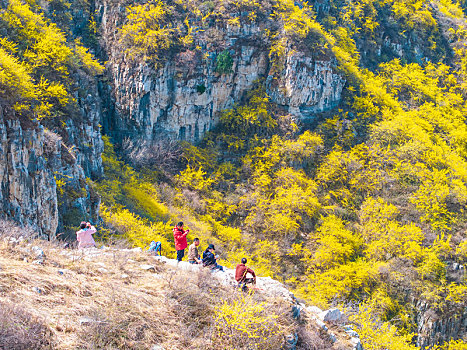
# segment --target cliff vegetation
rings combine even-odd
[[[465,267],[467,263],[467,25],[462,3],[445,0],[336,0],[303,2],[288,0],[245,1],[241,0],[203,1],[97,1],[85,4],[88,16],[81,36],[72,27],[77,15],[70,8],[74,2],[51,1],[52,9],[32,1],[11,0],[0,12],[0,103],[11,118],[32,121],[61,132],[70,129],[68,118],[75,116],[77,125],[89,121],[79,113],[80,77],[99,78],[97,91],[104,107],[100,110],[105,148],[102,153],[103,177],[87,174],[89,195],[60,189],[68,177],[57,175],[58,194],[82,199],[97,191],[101,199],[99,238],[108,245],[123,237],[136,246],[145,247],[153,240],[161,241],[166,255],[173,258],[172,225],[182,220],[191,231],[189,238],[200,237],[203,246],[213,242],[221,254],[220,263],[230,267],[246,256],[259,275],[270,276],[290,285],[298,296],[321,308],[339,305],[357,327],[364,349],[414,349],[459,350],[467,348],[467,291]],[[166,108],[150,101],[150,91],[163,92],[160,81],[169,86],[185,86],[201,101],[206,95],[220,97],[206,103],[211,106],[224,97],[225,107],[205,124],[203,132],[182,123],[185,107],[208,115],[208,109],[173,103],[175,87],[159,99],[168,101]],[[306,71],[308,62],[318,71],[326,67],[339,84],[330,86],[319,80],[320,91],[334,87],[334,92],[309,105],[304,102],[290,108],[293,88],[306,82],[284,79]],[[245,41],[256,49],[266,69],[251,82],[230,81],[239,71]],[[169,125],[168,116],[176,109],[181,125]],[[64,220],[70,231],[80,219],[69,215]],[[226,85],[234,91],[227,97],[217,87]],[[106,63],[106,68],[89,52],[88,46]],[[160,132],[157,118],[171,133]],[[328,100],[329,96],[339,96],[337,101]],[[306,64],[295,57],[307,57]],[[64,204],[62,214],[71,210]],[[104,13],[115,14],[112,21]],[[320,101],[323,107],[312,109]]]

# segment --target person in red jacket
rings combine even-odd
[[[242,288],[242,290],[245,290],[248,283],[256,284],[256,276],[254,271],[246,266],[247,260],[246,258],[242,258],[241,263],[236,266],[235,274],[235,278],[238,283],[238,286]],[[254,277],[252,278],[248,278],[246,277],[247,273],[249,273]]]
[[[184,230],[183,227],[183,222],[179,222],[173,229],[174,238],[175,244],[175,248],[177,252],[177,261],[181,262],[184,255],[184,251],[187,246],[187,239],[186,237],[189,232],[189,230]]]

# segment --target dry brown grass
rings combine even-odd
[[[243,337],[241,343],[219,337],[215,315],[216,306],[238,300],[242,293],[229,287],[221,286],[208,270],[192,273],[181,271],[162,264],[144,252],[138,253],[120,250],[94,250],[101,255],[91,257],[83,251],[61,249],[61,244],[42,241],[31,242],[42,248],[46,257],[42,264],[34,263],[35,255],[31,250],[31,243],[6,241],[0,237],[0,320],[5,319],[7,314],[14,314],[19,321],[15,322],[15,327],[7,326],[1,329],[5,337],[23,339],[23,343],[16,345],[9,344],[8,349],[148,349],[157,344],[167,350],[188,349],[192,350],[245,349],[278,349],[287,334],[299,330],[301,349],[321,349],[323,342],[316,331],[294,322],[290,316],[290,304],[276,299],[267,299],[264,295],[258,294],[248,297],[254,303],[266,302],[265,314],[278,316],[270,328],[274,330],[274,337],[263,339],[248,339]],[[155,266],[155,271],[141,270],[143,263]],[[319,346],[305,347],[308,342],[313,342]]]
[[[17,305],[7,302],[0,302],[0,349],[4,350],[13,349],[23,350],[40,349],[52,349],[52,333],[42,320],[32,315],[31,313]]]
[[[214,349],[219,347],[211,344],[213,323],[212,315],[214,306],[220,301],[219,296],[228,296],[236,292],[219,285],[208,270],[194,274],[172,269],[157,263],[154,258],[143,253],[107,252],[107,256],[99,256],[88,262],[83,252],[60,249],[57,245],[46,242],[34,243],[41,246],[46,256],[43,265],[33,264],[34,255],[29,252],[27,244],[8,244],[3,241],[0,245],[0,303],[20,305],[22,310],[30,310],[34,317],[42,320],[56,349],[147,349],[158,343],[166,349]],[[156,267],[156,273],[140,269],[141,264],[150,264]],[[91,319],[85,324],[79,324],[82,318]],[[73,258],[61,254],[68,252],[73,253]]]

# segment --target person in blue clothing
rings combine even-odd
[[[209,267],[214,270],[219,269],[217,270],[224,271],[222,266],[217,264],[217,262],[215,254],[215,249],[213,244],[209,244],[208,248],[204,251],[202,260],[203,262],[203,266],[208,267]]]

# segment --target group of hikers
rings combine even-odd
[[[192,264],[201,264],[205,267],[209,267],[213,270],[225,271],[223,267],[217,263],[218,256],[215,253],[215,248],[213,244],[209,244],[207,248],[203,253],[203,257],[201,259],[198,248],[200,244],[199,238],[195,238],[192,243],[188,248],[188,262]],[[188,246],[187,237],[189,230],[184,230],[184,222],[179,222],[173,229],[175,247],[177,254],[177,261],[180,263],[185,255],[185,250]],[[256,284],[256,276],[253,270],[246,266],[247,260],[246,258],[242,258],[241,263],[236,266],[235,274],[235,278],[238,283],[238,286],[245,290],[247,284]],[[76,232],[78,244],[78,248],[84,248],[95,247],[96,245],[92,235],[97,232],[96,228],[89,223],[84,221],[80,223],[80,230]],[[251,273],[252,279],[246,276]]]
[[[201,259],[198,248],[200,244],[199,238],[195,238],[192,243],[188,248],[188,262],[192,264],[201,264],[214,270],[224,271],[224,267],[217,263],[218,256],[215,255],[215,248],[213,244],[209,244],[207,248],[203,253],[203,257]],[[236,266],[235,274],[235,278],[240,288],[245,289],[247,284],[256,284],[256,276],[254,271],[246,266],[247,260],[246,258],[241,258],[241,263]],[[175,244],[175,248],[177,252],[177,261],[181,262],[185,254],[185,250],[188,246],[187,237],[189,230],[184,230],[183,226],[184,226],[183,222],[179,222],[173,229],[173,232]],[[248,274],[251,274],[252,278],[247,278]]]

